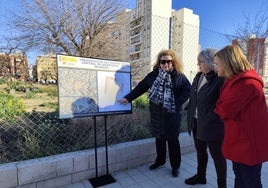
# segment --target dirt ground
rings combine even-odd
[[[55,111],[55,108],[47,105],[49,103],[54,104],[54,107],[58,104],[58,96],[49,96],[47,92],[43,92],[41,93],[37,92],[32,95],[32,97],[27,98],[27,92],[22,92],[12,91],[11,94],[23,100],[23,104],[24,102],[26,112],[31,112],[34,110],[38,112],[51,112]],[[37,85],[34,87],[36,87],[43,90],[43,91],[48,90],[57,90],[57,85]],[[1,84],[0,87],[1,92],[4,88],[5,90],[6,86]]]
[[[30,111],[34,110],[38,112],[49,112],[56,111],[54,110],[56,109],[45,106],[45,103],[51,102],[52,103],[58,103],[58,98],[54,97],[51,97],[46,94],[48,93],[37,93],[35,98],[29,99],[24,99],[24,102],[25,108],[27,112],[32,112]]]

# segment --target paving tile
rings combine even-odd
[[[130,169],[112,173],[112,175],[117,181],[114,183],[103,186],[100,188],[179,188],[177,187],[186,188],[194,186],[184,184],[184,179],[188,178],[196,173],[196,152],[185,154],[182,157],[182,161],[179,176],[175,178],[171,176],[171,170],[170,165],[168,161],[163,167],[152,171],[148,169],[151,164],[145,164],[133,169]],[[210,155],[209,161],[207,169],[207,185],[195,185],[194,188],[217,188],[216,181],[216,174],[214,165]],[[231,161],[227,161],[227,183],[229,188],[234,187],[234,176]],[[263,164],[262,173],[262,178],[263,188],[268,188],[268,162]],[[92,187],[88,181],[83,181],[83,182],[70,185],[61,188],[90,188]]]

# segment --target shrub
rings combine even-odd
[[[25,112],[24,105],[22,99],[16,98],[13,96],[8,94],[2,93],[0,93],[0,99],[1,97],[0,104],[0,110],[1,108],[0,114],[0,118],[3,119],[9,119],[9,120],[21,115]]]
[[[147,94],[146,93],[142,95],[135,100],[133,102],[133,108],[136,109],[148,109],[149,101]]]
[[[1,78],[0,80],[0,84],[6,84],[7,83],[7,79],[5,78]]]

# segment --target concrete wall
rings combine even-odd
[[[68,153],[52,156],[17,162],[4,164],[0,165],[0,188],[53,188],[71,184],[96,177],[95,160],[95,149]],[[145,139],[108,146],[108,161],[109,173],[127,169],[134,168],[146,163],[153,162],[156,155],[154,140],[152,137],[149,139]],[[98,177],[107,174],[106,169],[106,156],[105,147],[97,148],[97,154],[98,158],[97,162],[98,170]],[[182,133],[179,138],[180,139],[182,154],[194,151],[193,140],[187,133]]]

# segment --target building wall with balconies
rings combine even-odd
[[[12,54],[1,53],[0,56],[0,75],[3,77],[10,77],[17,80],[22,81],[27,81],[29,77],[29,71],[28,63],[26,55],[22,53],[18,53]]]
[[[132,68],[132,80],[134,85],[142,79],[143,79],[146,74],[151,71],[156,60],[157,53],[163,49],[173,49],[182,61],[184,65],[186,75],[189,79],[197,72],[196,57],[191,54],[196,54],[200,51],[199,38],[199,16],[194,14],[192,10],[188,9],[183,9],[176,11],[172,11],[172,0],[165,1],[153,0],[137,0],[135,9],[131,10],[128,14],[129,16],[127,21],[129,24],[129,45],[126,44],[127,51]]]
[[[56,55],[54,54],[49,54],[51,55],[43,56],[38,56],[36,62],[36,70],[37,82],[44,83],[56,83],[57,81],[57,64]]]

